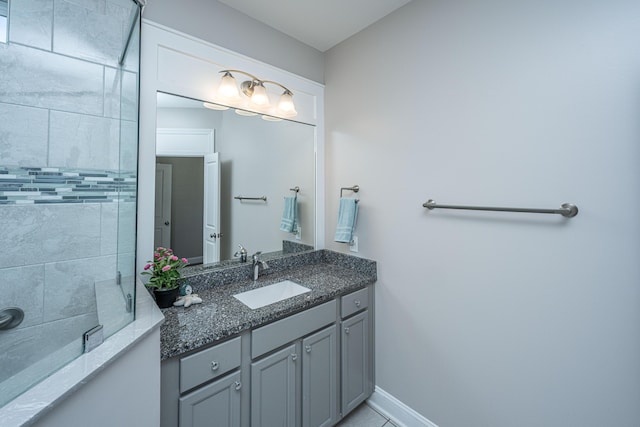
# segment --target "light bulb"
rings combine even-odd
[[[288,117],[293,117],[297,115],[294,104],[292,98],[293,95],[290,91],[286,90],[281,96],[278,105],[278,112],[281,116]]]
[[[219,86],[218,93],[219,97],[225,99],[235,99],[239,98],[239,94],[235,79],[229,72],[225,72],[222,78]]]
[[[256,106],[260,107],[264,107],[269,106],[269,99],[265,88],[261,82],[259,82],[253,85],[253,92],[251,98],[251,103]]]

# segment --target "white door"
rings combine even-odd
[[[155,203],[155,225],[154,242],[155,248],[161,246],[169,249],[171,245],[171,201],[172,165],[168,164],[156,164]]]
[[[220,231],[220,217],[219,213],[220,199],[220,171],[218,157],[218,153],[206,154],[204,158],[204,196],[203,229],[204,233],[203,240],[203,263],[219,262],[220,258],[220,239],[223,235]]]

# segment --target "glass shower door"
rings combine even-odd
[[[105,339],[133,320],[135,295],[134,288],[136,195],[137,189],[139,32],[140,16],[137,3],[130,0],[41,0],[10,2],[8,12],[8,41],[0,44],[0,254],[0,357],[0,407],[84,352],[83,334],[101,324]]]

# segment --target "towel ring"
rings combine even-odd
[[[358,193],[360,188],[359,187],[358,185],[355,185],[351,187],[342,187],[340,191],[340,195],[341,199],[343,196],[343,192],[344,190],[353,191],[354,193]]]

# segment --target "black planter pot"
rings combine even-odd
[[[173,306],[173,302],[175,302],[179,294],[179,287],[174,289],[154,289],[153,293],[157,304],[159,308],[168,308]]]

